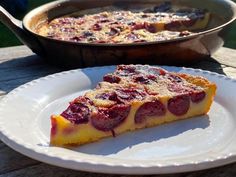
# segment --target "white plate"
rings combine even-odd
[[[94,172],[130,174],[158,174],[191,171],[209,168],[225,164],[230,163],[236,160],[236,111],[235,107],[236,97],[236,81],[222,75],[200,70],[172,67],[165,67],[165,69],[172,71],[188,73],[195,75],[201,75],[216,83],[218,87],[216,98],[206,118],[199,117],[167,124],[156,127],[123,134],[115,138],[109,138],[73,149],[69,149],[49,146],[49,141],[50,123],[49,118],[51,114],[59,113],[67,107],[69,101],[88,90],[92,88],[101,80],[103,75],[114,70],[114,67],[98,67],[79,70],[74,70],[48,76],[28,83],[14,90],[3,99],[0,104],[0,136],[2,141],[17,151],[30,157],[50,164],[73,169]]]

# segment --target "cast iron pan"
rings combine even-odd
[[[0,5],[0,20],[14,32],[19,39],[37,54],[45,58],[49,62],[64,67],[74,68],[103,65],[136,63],[147,64],[183,65],[188,65],[203,59],[211,55],[224,44],[225,37],[228,27],[236,18],[236,4],[229,0],[174,0],[170,2],[175,5],[193,7],[203,9],[207,9],[212,14],[210,22],[206,30],[197,33],[196,35],[184,37],[173,40],[154,42],[148,42],[132,44],[88,44],[63,41],[52,39],[38,35],[35,31],[38,25],[46,20],[51,20],[58,17],[82,10],[107,6],[113,6],[122,5],[127,7],[131,7],[135,4],[148,4],[155,5],[165,1],[163,0],[84,0],[59,0],[39,7],[33,10],[26,15],[22,21],[17,20],[13,17],[4,9]]]

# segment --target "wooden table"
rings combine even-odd
[[[4,97],[9,91],[27,82],[53,73],[62,71],[62,69],[46,64],[42,59],[35,55],[25,46],[5,48],[0,49],[0,99]],[[107,175],[76,171],[61,168],[49,165],[29,158],[11,149],[0,141],[0,177],[27,176],[47,177],[54,176],[60,177],[65,176],[69,177],[76,176],[82,177],[86,176],[89,177],[112,176],[122,176],[120,175]],[[201,62],[197,64],[191,65],[191,67],[205,69],[236,78],[236,50],[225,48],[221,48],[213,57]],[[157,175],[155,176],[172,177],[236,177],[236,163],[212,169],[195,172],[166,175]]]

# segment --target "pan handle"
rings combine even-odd
[[[40,43],[39,43],[38,39],[29,32],[23,29],[22,21],[19,20],[15,18],[9,13],[1,6],[0,7],[0,21],[12,31],[18,38],[22,43],[26,45],[34,52],[42,56],[43,56],[44,53]]]

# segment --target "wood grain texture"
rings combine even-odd
[[[221,49],[217,51],[213,57],[214,59],[222,64],[232,67],[235,67],[236,69],[236,54],[234,49],[225,48],[221,48]]]
[[[39,164],[41,162],[36,161],[26,157],[4,145],[0,144],[0,174],[4,174],[12,171],[20,169],[33,165]]]
[[[41,77],[58,72],[63,71],[64,69],[49,65],[43,59],[33,54],[26,46],[19,46],[17,47],[4,48],[0,49],[0,100],[11,90],[23,84],[38,78]],[[104,176],[119,177],[129,177],[126,175],[111,175],[99,174],[77,171],[66,169],[45,164],[29,158],[11,149],[0,141],[0,177],[28,177],[26,176],[50,177],[54,176],[61,177],[73,177],[77,176],[82,177],[100,177]],[[236,78],[236,50],[221,48],[213,57],[197,63],[187,66],[188,67],[198,68],[208,70]],[[236,163],[235,163],[221,167],[196,172],[166,175],[151,175],[154,177],[214,177],[236,177]]]
[[[29,56],[33,54],[30,49],[25,46],[21,45],[23,46],[10,47],[6,48],[0,48],[0,61],[2,62],[12,59],[16,58]]]

